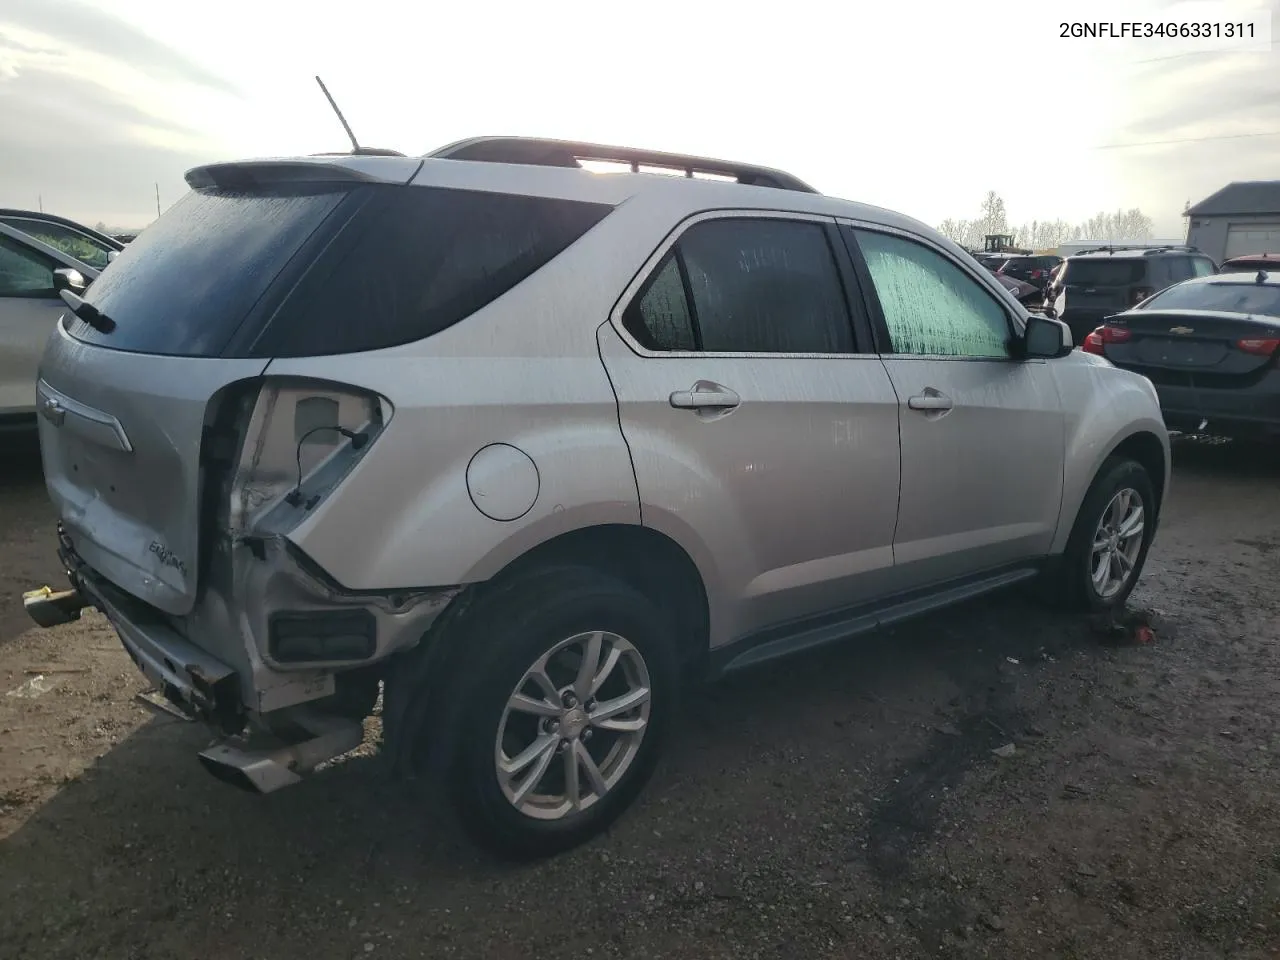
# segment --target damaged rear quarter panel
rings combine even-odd
[[[289,535],[290,539],[342,586],[355,591],[461,585],[486,580],[528,550],[561,533],[598,524],[640,524],[640,511],[630,456],[618,425],[616,401],[598,354],[594,331],[612,304],[617,289],[601,271],[564,256],[517,287],[519,297],[501,297],[466,320],[421,342],[358,355],[273,361],[267,375],[297,375],[350,384],[378,392],[394,407],[387,428],[340,487]],[[467,488],[467,467],[474,455],[489,444],[514,445],[535,462],[538,478],[536,501],[525,514],[514,520],[492,520],[477,509]],[[577,293],[570,301],[563,294],[570,283]]]

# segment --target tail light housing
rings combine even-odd
[[[1105,355],[1104,346],[1109,343],[1121,343],[1129,341],[1132,337],[1132,332],[1126,328],[1112,326],[1103,324],[1087,335],[1081,346],[1083,352],[1091,353],[1101,356]]]
[[[389,402],[376,394],[353,387],[288,378],[265,378],[242,429],[240,452],[229,489],[228,524],[234,534],[280,535],[292,529],[339,486],[384,430],[392,412]]]
[[[1131,303],[1135,305],[1152,296],[1155,291],[1150,288],[1142,287],[1138,287],[1133,290],[1131,296]]]
[[[1280,338],[1247,338],[1236,341],[1236,348],[1244,352],[1260,356],[1270,356],[1280,349]]]

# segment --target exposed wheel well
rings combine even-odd
[[[537,546],[511,563],[495,579],[495,583],[538,566],[565,564],[586,566],[609,574],[629,584],[644,594],[660,609],[674,615],[679,633],[681,663],[688,669],[699,670],[704,666],[709,643],[709,615],[705,587],[698,569],[686,551],[666,535],[645,527],[619,524],[589,527],[563,534]]]
[[[1163,501],[1165,480],[1165,452],[1163,446],[1155,435],[1144,431],[1129,436],[1116,447],[1111,455],[1133,459],[1145,468],[1149,476],[1155,493],[1157,514]]]

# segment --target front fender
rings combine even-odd
[[[1155,389],[1147,379],[1078,350],[1051,365],[1058,383],[1066,418],[1063,493],[1058,524],[1051,552],[1058,555],[1064,551],[1081,504],[1105,460],[1123,443],[1141,434],[1153,435],[1162,449],[1163,476],[1158,479],[1167,498],[1171,473],[1170,445]]]

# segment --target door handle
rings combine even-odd
[[[922,394],[908,398],[908,405],[910,409],[924,411],[946,411],[953,408],[953,400],[933,388],[927,388]]]
[[[725,410],[735,408],[740,404],[740,397],[733,391],[719,384],[699,380],[690,390],[673,392],[668,399],[672,408],[700,410],[698,409]]]

